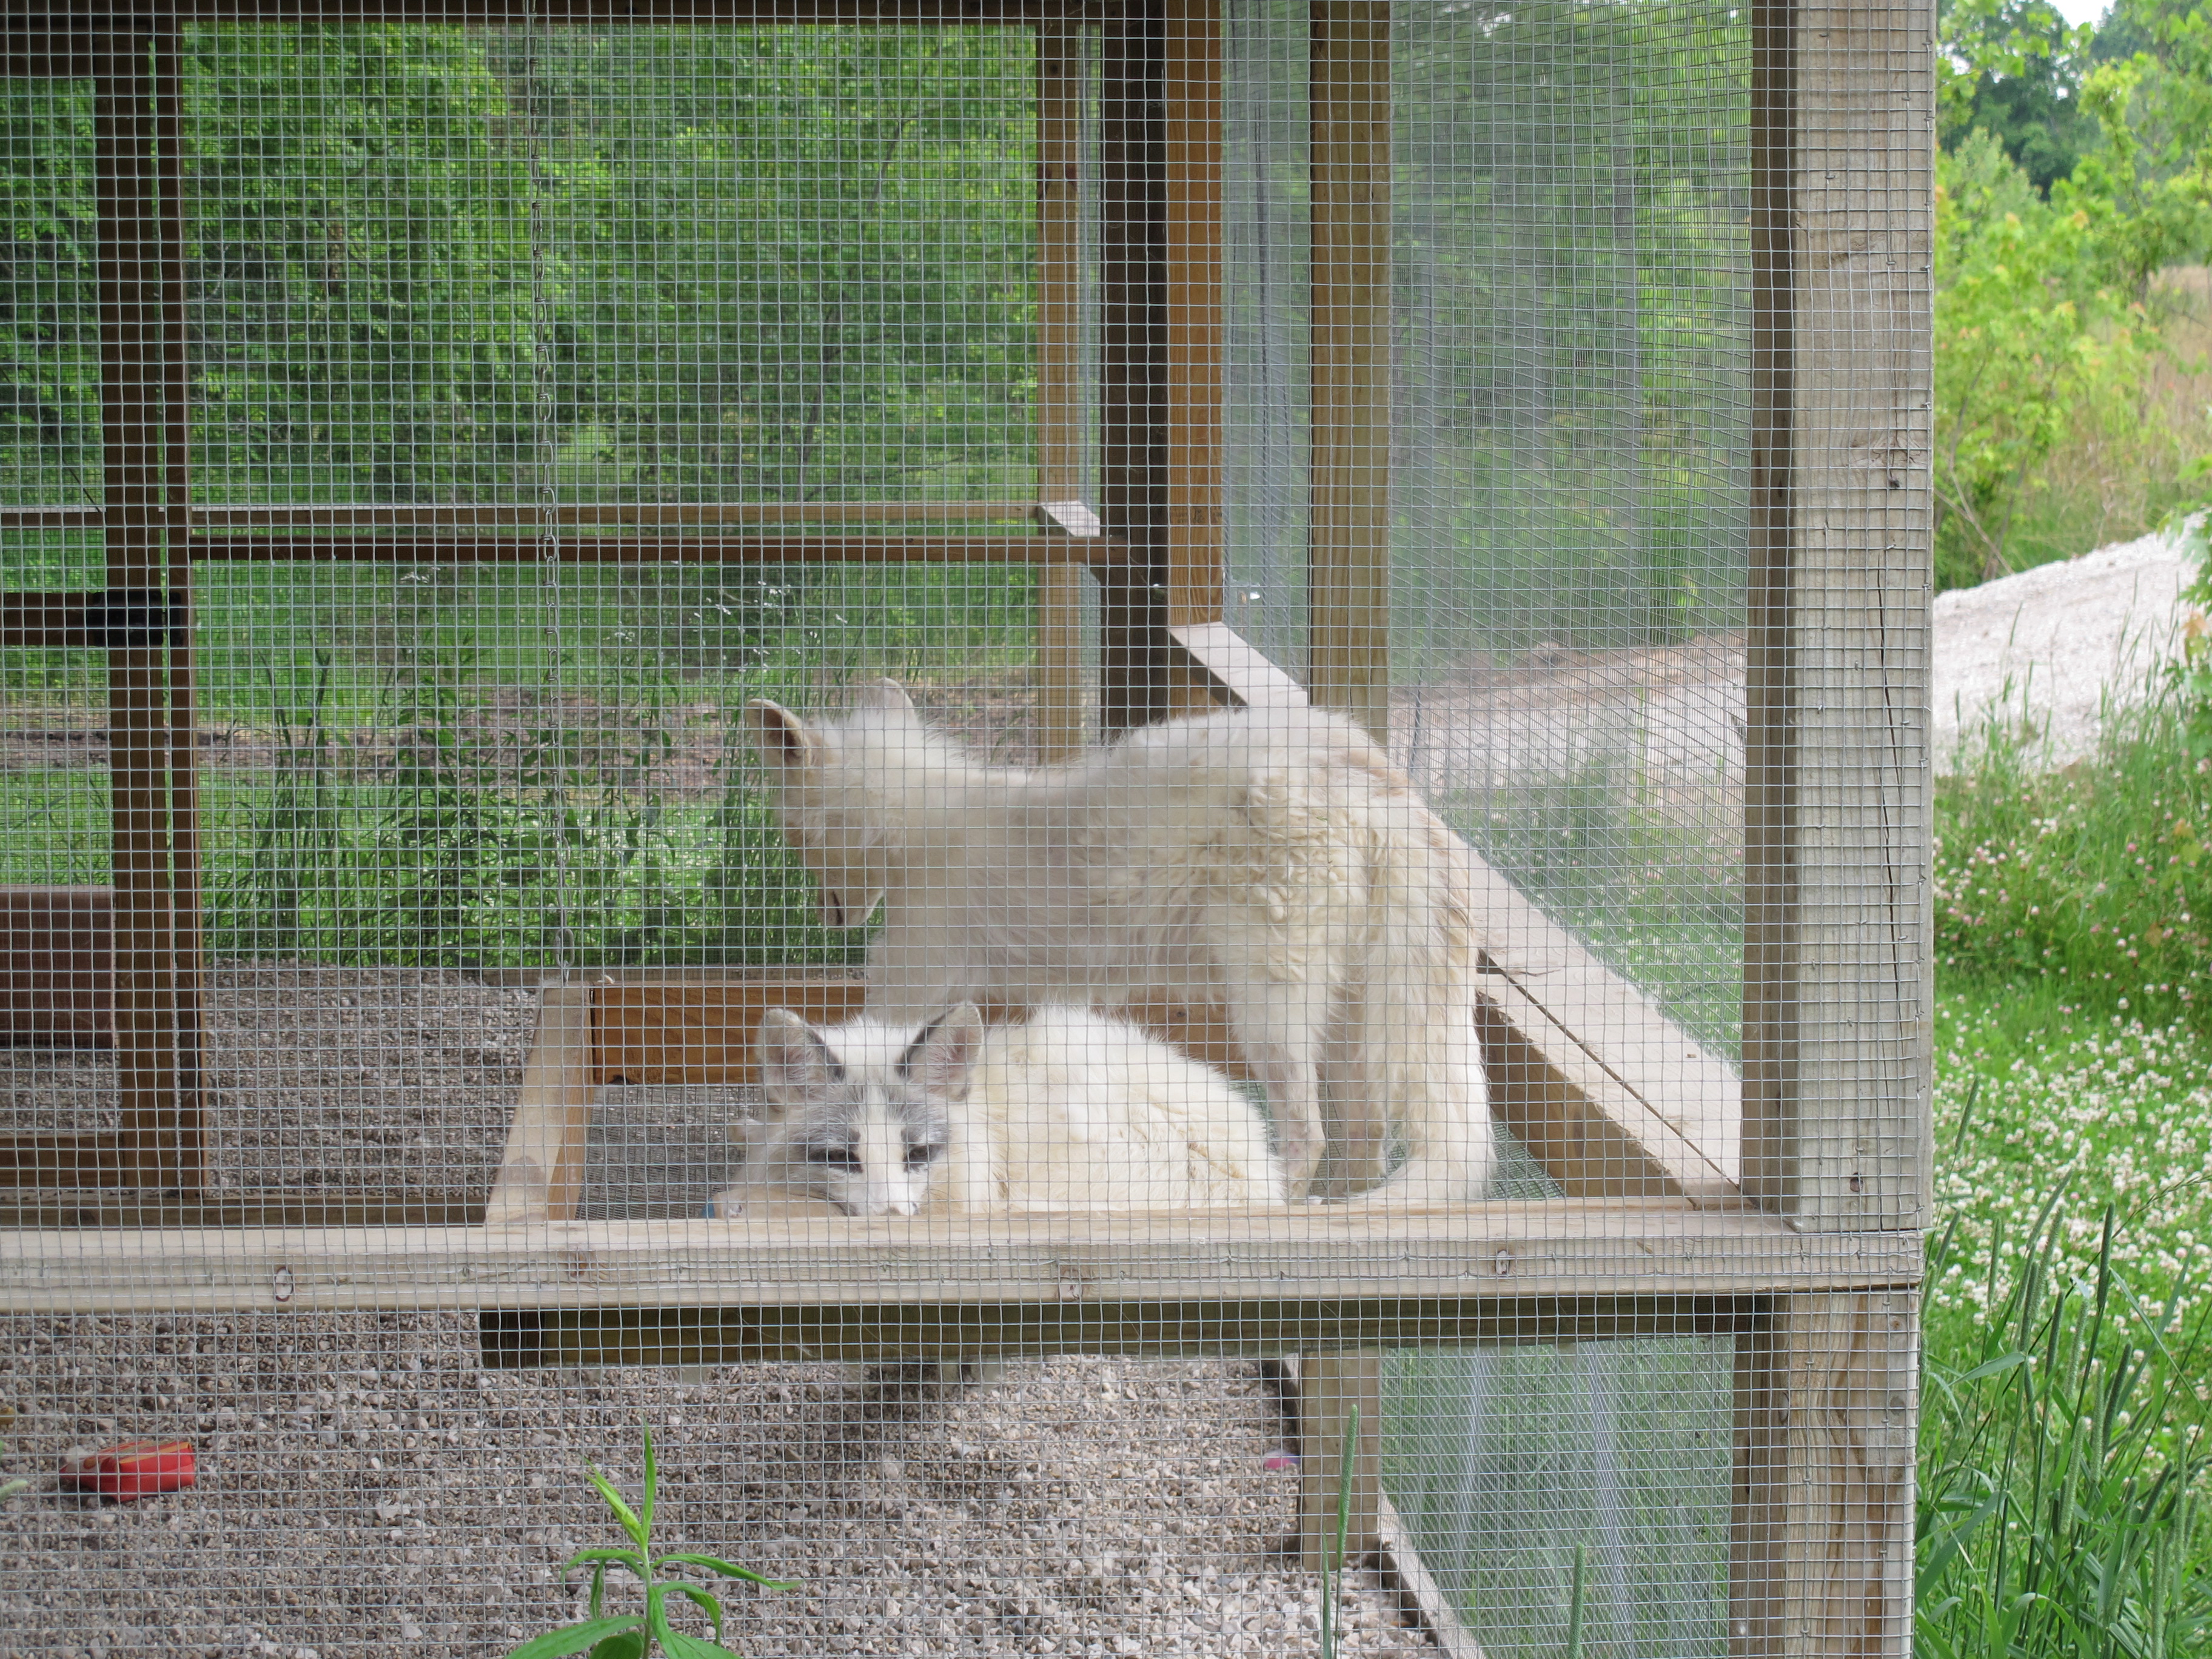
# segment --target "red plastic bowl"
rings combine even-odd
[[[63,1483],[81,1491],[93,1491],[114,1500],[125,1502],[191,1486],[197,1482],[196,1461],[192,1443],[185,1440],[158,1441],[145,1438],[102,1449],[64,1463],[62,1471]]]

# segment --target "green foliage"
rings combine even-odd
[[[1992,137],[1978,131],[1938,161],[1936,333],[1937,556],[1941,586],[1963,586],[2006,573],[2014,520],[2042,464],[2059,444],[2088,427],[2115,431],[2130,417],[2147,355],[2154,349],[2146,313],[2107,270],[2112,256],[2097,234],[2098,218],[2065,191],[2045,203]]]
[[[575,270],[562,313],[556,417],[607,434],[597,474],[600,490],[805,500],[981,487],[992,468],[1026,469],[1032,423],[1030,44],[1018,30],[667,30],[562,31],[526,64],[507,46],[501,73],[526,84],[554,195],[543,231]]]
[[[592,1571],[589,1620],[532,1638],[511,1650],[507,1659],[559,1659],[588,1651],[592,1659],[645,1659],[657,1646],[672,1659],[743,1659],[720,1644],[725,1616],[719,1598],[696,1585],[664,1576],[669,1565],[684,1566],[773,1589],[796,1588],[722,1559],[699,1553],[677,1551],[654,1557],[649,1540],[659,1481],[650,1430],[645,1430],[641,1500],[634,1509],[611,1481],[587,1465],[586,1474],[629,1540],[629,1547],[596,1547],[578,1552],[562,1568],[562,1576],[588,1564]],[[635,1578],[645,1598],[641,1614],[611,1617],[604,1613],[605,1581],[610,1566],[624,1568]],[[665,1601],[672,1592],[690,1601],[709,1618],[714,1638],[711,1641],[676,1630],[669,1620]]]
[[[2072,178],[2054,191],[2054,204],[2082,216],[2092,277],[2117,284],[2137,303],[2148,300],[2152,276],[2168,265],[2203,257],[2212,242],[2212,146],[2197,124],[2212,120],[2212,92],[2196,73],[2178,73],[2156,58],[2140,53],[2130,61],[2104,64],[2087,76],[2082,88],[2083,106],[2097,122],[2101,143],[2084,155]]]
[[[1737,276],[1748,256],[1747,102],[1716,100],[1714,76],[1741,91],[1748,66],[1747,16],[1679,5],[1540,4],[1498,12],[1437,5],[1401,9],[1393,29],[1393,101],[1411,143],[1395,168],[1396,304],[1407,347],[1399,354],[1394,517],[1402,537],[1394,576],[1394,649],[1404,661],[1462,660],[1469,647],[1522,653],[1548,641],[1602,647],[1676,640],[1733,623],[1741,606],[1743,521],[1737,458],[1747,436],[1740,377],[1750,295]]]
[[[466,653],[387,673],[366,722],[340,726],[327,653],[308,677],[270,683],[276,756],[266,778],[209,793],[214,829],[207,926],[216,954],[445,966],[850,961],[864,943],[823,931],[814,915],[806,877],[753,793],[739,754],[718,761],[707,801],[672,803],[653,781],[677,743],[678,719],[665,703],[578,708],[538,693],[490,708]]]
[[[2036,769],[2033,734],[1994,727],[1960,772],[1939,783],[1936,798],[1936,926],[1939,969],[1959,981],[2050,981],[2073,1004],[2185,1020],[2200,1030],[2212,1030],[2212,998],[2203,977],[2212,951],[2212,761],[2191,753],[2189,724],[2169,696],[2114,716],[2097,761],[2049,774]]]
[[[2081,153],[2094,139],[2096,129],[2079,98],[2091,30],[2069,28],[2049,0],[1944,0],[1939,9],[1938,82],[1943,148],[1949,152],[1978,131],[1993,137],[2039,192],[2047,194],[2055,181],[2070,176]]]
[[[2029,1262],[1978,1334],[1932,1351],[1923,1372],[1915,1650],[1929,1659],[2025,1659],[2050,1654],[2154,1659],[2203,1651],[2212,1626],[2212,1589],[2202,1560],[2202,1484],[2208,1469],[2199,1382],[2212,1356],[2212,1308],[2179,1284],[2162,1299],[2143,1297],[2114,1266],[2116,1218],[2108,1207],[2091,1278],[2056,1272],[2063,1188],[2032,1224]],[[1930,1277],[1941,1279],[1952,1267],[1948,1236],[1931,1252]]]
[[[569,501],[768,500],[1006,493],[1033,467],[1031,38],[1024,29],[477,28],[352,22],[195,26],[182,38],[194,460],[203,500],[485,501],[558,488]],[[0,97],[0,499],[54,501],[91,489],[99,448],[91,91],[84,84],[15,82]]]
[[[2053,459],[2084,458],[2090,476],[2136,475],[2137,513],[2150,520],[2190,502],[2191,486],[2173,476],[2172,450],[2187,450],[2201,399],[2154,397],[2152,383],[2179,349],[2158,274],[2206,257],[2212,238],[2212,36],[2205,9],[2128,0],[2100,31],[2067,28],[2046,0],[1955,0],[1944,9],[1939,65],[1945,141],[1938,161],[1936,329],[1936,567],[1940,586],[1961,586],[2084,548],[2066,540],[2075,526]],[[2066,482],[2084,488],[2079,464]],[[2088,533],[2107,527],[2093,512]]]
[[[86,83],[10,79],[0,82],[0,502],[90,500],[97,489],[100,438],[94,223],[88,187],[93,155],[93,100]]]

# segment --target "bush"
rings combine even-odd
[[[1991,136],[1978,131],[1938,161],[1936,334],[1937,556],[1940,586],[1970,586],[2014,569],[2011,551],[2017,520],[2039,483],[2040,469],[2062,444],[2118,433],[2131,421],[2155,340],[2145,307],[2106,277],[2095,216],[2085,207],[2045,202]]]

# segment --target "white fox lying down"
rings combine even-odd
[[[1064,1006],[1038,1008],[1026,1024],[986,1028],[974,1003],[964,1003],[917,1030],[865,1018],[817,1030],[784,1009],[766,1015],[754,1048],[769,1118],[747,1128],[742,1176],[715,1200],[713,1213],[733,1216],[755,1200],[797,1195],[827,1201],[848,1216],[1109,1208],[1165,1208],[1283,1201],[1285,1188],[1260,1115],[1224,1077],[1125,1022]]]
[[[842,719],[813,723],[764,700],[747,706],[756,742],[769,769],[780,824],[817,878],[825,921],[857,927],[886,901],[884,925],[868,955],[866,1013],[910,1027],[965,1000],[1024,1006],[1063,1000],[1107,1009],[1163,1000],[1221,1005],[1248,1061],[1266,1086],[1290,1189],[1406,1203],[1481,1197],[1495,1167],[1494,1144],[1473,1018],[1477,939],[1468,852],[1365,734],[1345,719],[1314,709],[1247,709],[1152,725],[1068,763],[1031,770],[986,766],[923,725],[903,690],[884,681]]]

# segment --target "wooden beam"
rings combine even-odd
[[[847,975],[732,972],[712,982],[652,981],[594,988],[590,1078],[592,1084],[684,1085],[745,1088],[757,1085],[750,1045],[763,1018],[770,1008],[789,1008],[813,1024],[835,1024],[860,1013],[865,999],[865,982]]]
[[[595,535],[563,538],[550,553],[562,562],[635,564],[769,562],[973,563],[1101,565],[1114,562],[1122,550],[1113,539],[1030,534],[999,536],[860,535],[716,537]],[[526,535],[316,534],[217,534],[193,532],[186,543],[191,558],[206,561],[422,563],[543,563],[550,555],[544,538]]]
[[[316,531],[411,528],[524,530],[586,526],[653,528],[916,523],[1034,522],[1041,501],[598,503],[532,506],[498,503],[274,502],[189,506],[186,524],[194,531],[276,529]],[[0,506],[0,531],[97,527],[103,519],[100,507],[58,504],[44,506]]]
[[[1255,708],[1299,708],[1308,706],[1308,693],[1297,681],[1224,622],[1170,626],[1170,637],[1188,659],[1191,672],[1208,681],[1214,698],[1228,706]]]
[[[199,506],[191,510],[192,526],[204,529],[469,528],[635,527],[842,526],[853,524],[1030,522],[1036,514],[1037,501],[1009,500],[767,502],[661,502],[523,505],[507,503],[266,503]]]
[[[1724,1058],[1668,1018],[1645,994],[1615,973],[1478,855],[1471,854],[1475,915],[1491,975],[1505,984],[1486,992],[1510,1036],[1486,1024],[1486,1058],[1498,1056],[1491,1082],[1504,1096],[1497,1109],[1518,1127],[1525,1121],[1536,1146],[1558,1146],[1560,1163],[1547,1169],[1572,1191],[1589,1182],[1642,1181],[1654,1176],[1699,1204],[1735,1202],[1742,1085]],[[1520,1056],[1516,1043],[1527,1043],[1533,1055]]]
[[[1927,1212],[1932,1072],[1929,722],[1931,222],[1933,131],[1933,8],[1874,0],[1833,0],[1759,23],[1763,54],[1786,50],[1786,97],[1765,70],[1754,149],[1767,173],[1754,213],[1755,250],[1771,262],[1753,286],[1788,283],[1787,377],[1765,389],[1769,474],[1754,543],[1750,817],[1751,939],[1747,954],[1747,1038],[1754,1062],[1747,1190],[1808,1228],[1921,1225]],[[1786,524],[1774,524],[1775,399],[1787,393]],[[1776,156],[1775,127],[1787,121],[1787,156]]]
[[[1176,672],[1166,633],[1165,513],[1166,335],[1164,313],[1165,188],[1161,97],[1162,30],[1155,9],[1139,4],[1109,21],[1099,34],[1098,201],[1099,515],[1105,531],[1130,549],[1125,567],[1100,575],[1100,725],[1108,736],[1167,717],[1176,705]]]
[[[1140,1310],[1173,1301],[1521,1302],[1603,1296],[1679,1306],[1687,1298],[1911,1286],[1923,1270],[1919,1237],[1905,1233],[1803,1234],[1777,1218],[1649,1201],[1559,1200],[1372,1210],[1308,1204],[1171,1212],[1100,1212],[852,1219],[811,1204],[775,1205],[731,1220],[553,1221],[532,1227],[165,1230],[0,1233],[0,1312],[272,1310],[276,1284],[295,1308],[835,1307],[861,1304],[1131,1304]],[[1332,1343],[1365,1347],[1401,1346],[1405,1329],[1342,1326]]]
[[[183,610],[166,591],[115,592],[21,592],[0,595],[0,647],[106,649],[157,645],[171,639],[183,623]]]
[[[1222,55],[1220,0],[1164,0],[1161,61],[1164,374],[1162,442],[1165,521],[1161,550],[1166,592],[1166,624],[1171,630],[1222,621],[1224,562],[1224,337],[1222,210]]]
[[[1729,1626],[1731,1659],[1906,1658],[1911,1652],[1912,1498],[1918,1364],[1917,1294],[1899,1289],[1875,1291],[1781,1297],[1736,1338],[1736,1393]]]
[[[109,649],[107,681],[120,1131],[116,1152],[126,1183],[151,1188],[198,1186],[206,1172],[193,1032],[179,1022],[179,919],[171,843],[171,669],[167,641]],[[169,577],[164,319],[169,304],[159,199],[161,89],[146,39],[110,35],[96,81],[94,118],[102,396],[102,468],[106,587],[142,592],[166,589]]]
[[[1750,246],[1754,277],[1747,295],[1752,331],[1744,811],[1745,881],[1742,1181],[1747,1197],[1773,1210],[1786,1208],[1794,1190],[1793,1144],[1797,1013],[1795,989],[1796,890],[1790,487],[1796,256],[1790,206],[1792,187],[1791,41],[1794,11],[1785,0],[1758,0],[1751,15]]]
[[[1317,0],[1313,6],[1310,66],[1311,242],[1309,562],[1309,682],[1316,704],[1350,713],[1379,742],[1387,742],[1390,675],[1389,650],[1392,287],[1390,7],[1386,0]]]
[[[1297,1546],[1301,1566],[1314,1571],[1357,1566],[1380,1547],[1382,1353],[1369,1352],[1305,1352],[1299,1360],[1297,1390],[1300,1471]],[[1336,1553],[1340,1486],[1347,1499],[1344,1553]],[[1352,1460],[1347,1474],[1344,1456],[1347,1437],[1352,1441]]]
[[[135,1170],[124,1157],[119,1137],[109,1132],[23,1131],[0,1135],[0,1189],[95,1189],[140,1186]]]
[[[105,1189],[44,1188],[34,1192],[0,1193],[0,1229],[58,1231],[139,1229],[191,1230],[260,1229],[314,1230],[353,1227],[465,1228],[483,1225],[485,1211],[481,1202],[447,1202],[435,1198],[370,1200],[342,1197],[323,1198],[252,1189],[227,1189],[222,1198],[159,1191],[118,1194]]]
[[[1333,1355],[1349,1333],[1397,1348],[1509,1346],[1644,1338],[1727,1335],[1749,1323],[1753,1300],[1712,1297],[1631,1303],[1601,1297],[1540,1303],[1475,1299],[1185,1300],[1170,1297],[1115,1304],[889,1304],[821,1306],[489,1308],[479,1316],[483,1360],[488,1369],[599,1368],[836,1361],[863,1364],[985,1361],[1070,1354],[1153,1358],[1274,1357],[1305,1351],[1302,1369]],[[1364,1552],[1375,1547],[1371,1522]]]
[[[1565,1194],[1577,1197],[1680,1197],[1710,1205],[1741,1201],[1735,1188],[1691,1142],[1651,1109],[1516,986],[1498,975],[1476,1012],[1494,1117],[1507,1125]]]
[[[538,22],[603,26],[611,23],[720,23],[756,26],[816,25],[1019,26],[1054,18],[1094,17],[1114,10],[1118,0],[566,0],[556,13],[525,0],[174,0],[168,7],[144,7],[145,11],[188,19],[295,19],[302,21],[379,21],[414,19],[458,25]]]
[[[1378,1575],[1397,1592],[1401,1611],[1425,1632],[1447,1659],[1485,1659],[1484,1650],[1463,1623],[1451,1599],[1423,1562],[1411,1533],[1385,1492],[1377,1496]]]
[[[111,890],[97,887],[0,886],[0,1042],[18,1046],[110,1048],[113,1045],[113,934]],[[0,1176],[11,1167],[0,1150]]]
[[[1074,25],[1057,21],[1041,26],[1036,33],[1037,304],[1037,405],[1038,498],[1047,503],[1078,501],[1083,496],[1080,344],[1081,112],[1085,87],[1083,31]],[[1081,574],[1076,568],[1054,565],[1037,575],[1038,757],[1048,763],[1069,758],[1082,747],[1085,730],[1080,654]]]
[[[184,100],[178,25],[173,18],[156,24],[150,37],[160,295],[159,377],[162,419],[161,510],[168,603],[167,765],[169,797],[170,991],[176,1103],[190,1142],[204,1148],[205,1128],[204,934],[198,781],[199,739],[192,612],[192,572],[185,544],[191,495],[190,323],[187,284]],[[206,1179],[204,1150],[198,1152],[200,1182]]]
[[[105,508],[99,506],[69,504],[0,507],[0,532],[18,532],[57,530],[100,529],[105,522]]]
[[[484,1211],[486,1224],[504,1225],[573,1219],[579,1206],[591,1112],[594,1100],[592,994],[583,986],[559,985],[542,992],[537,1028],[526,1063],[515,1114]]]

